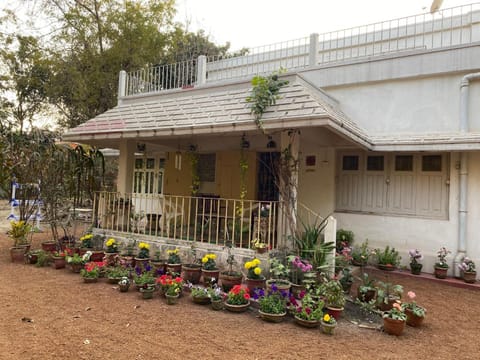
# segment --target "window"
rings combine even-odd
[[[142,158],[136,158],[134,164],[133,193],[142,194],[161,194],[163,190],[163,172],[165,161],[166,160],[155,157],[146,157]]]
[[[394,214],[441,218],[447,218],[448,200],[448,154],[386,154],[360,153],[356,154],[348,153],[339,153],[337,185],[336,192],[336,211],[350,211],[368,213]]]
[[[198,165],[198,174],[200,182],[215,182],[215,172],[216,158],[216,154],[199,154]]]

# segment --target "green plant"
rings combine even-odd
[[[338,229],[336,233],[336,242],[337,252],[340,252],[342,248],[346,246],[349,247],[351,246],[354,240],[354,235],[353,231],[342,229]]]
[[[327,306],[330,306],[336,308],[343,308],[345,304],[345,297],[342,286],[338,280],[330,280],[325,283],[321,284],[319,288],[320,293],[324,295]]]
[[[170,264],[180,264],[181,262],[181,260],[179,254],[179,249],[176,248],[174,249],[167,250],[168,260],[167,258],[167,263]]]
[[[467,257],[464,257],[462,260],[462,264],[461,262],[458,266],[461,271],[466,272],[474,272],[476,271],[476,267],[474,261]]]
[[[265,313],[272,314],[282,314],[286,312],[286,298],[287,294],[281,293],[275,285],[273,284],[270,291],[267,292],[263,289],[259,288],[254,290],[253,298],[257,300],[259,306],[259,310]]]
[[[217,269],[216,260],[216,255],[212,253],[210,253],[203,256],[201,262],[202,260],[203,268],[206,270],[215,270]]]
[[[102,234],[95,234],[92,239],[91,241],[92,247],[94,250],[99,251],[103,250],[103,246],[105,242],[106,236]]]
[[[438,259],[436,263],[435,262],[435,267],[443,268],[447,268],[448,270],[449,266],[447,262],[446,261],[446,257],[452,252],[443,247],[441,247],[437,252],[437,257]]]
[[[166,295],[175,296],[180,294],[183,288],[183,280],[181,277],[177,277],[173,278],[171,275],[165,274],[156,279],[156,283],[160,285],[163,291]]]
[[[424,317],[426,313],[426,312],[425,308],[418,306],[414,300],[416,298],[416,294],[412,291],[407,292],[407,297],[409,300],[408,302],[404,302],[401,304],[403,312],[407,309],[413,312],[413,314],[419,317]]]
[[[301,319],[311,321],[320,321],[323,316],[323,310],[324,304],[323,300],[314,300],[308,290],[301,299],[301,304],[296,307],[295,312],[295,316]]]
[[[136,270],[136,271],[133,276],[134,283],[138,286],[142,286],[142,287],[148,284],[154,284],[156,280],[156,279],[152,271],[147,271],[141,272]]]
[[[90,234],[86,234],[81,237],[80,238],[80,247],[85,248],[93,248],[93,234],[89,233]]]
[[[113,266],[111,267],[107,267],[106,269],[106,273],[107,277],[112,278],[120,278],[125,277],[129,275],[129,270],[122,266]]]
[[[148,259],[149,257],[150,246],[149,244],[144,242],[140,242],[138,246],[139,248],[138,254],[138,258],[143,259]]]
[[[287,266],[280,260],[276,258],[271,258],[269,259],[270,265],[270,273],[272,278],[283,279],[287,279],[290,273],[290,268]]]
[[[105,244],[106,248],[106,252],[109,253],[113,253],[117,252],[118,248],[118,244],[116,242],[114,238],[109,238],[106,242]]]
[[[418,264],[418,261],[420,261],[423,259],[423,255],[421,254],[419,250],[415,249],[411,249],[413,250],[409,250],[410,262],[410,264],[414,264],[412,265]]]
[[[212,302],[213,301],[218,301],[223,300],[223,293],[221,287],[217,285],[219,284],[214,283],[212,286],[207,289],[208,290],[208,294]]]
[[[262,274],[262,269],[258,266],[262,263],[261,262],[258,258],[254,258],[253,260],[245,262],[244,266],[247,271],[247,278],[252,279],[260,279],[264,278]]]
[[[325,314],[322,319],[322,322],[328,324],[333,325],[337,323],[335,318],[334,317],[329,315],[330,314]]]
[[[247,287],[240,285],[236,285],[227,293],[225,302],[231,305],[244,305],[249,303],[250,299],[249,289]]]
[[[268,76],[264,76],[258,75],[253,77],[251,82],[252,86],[252,90],[251,95],[246,98],[247,102],[251,103],[251,113],[254,115],[255,123],[260,130],[264,131],[263,126],[262,117],[268,106],[274,105],[279,97],[280,88],[288,84],[288,81],[279,79],[277,74],[284,71],[281,68],[279,72],[275,72]]]
[[[38,267],[43,267],[48,265],[50,261],[50,257],[49,253],[48,253],[43,250],[35,250],[35,252],[37,256],[37,261],[35,265]]]
[[[82,277],[87,278],[98,278],[102,269],[105,263],[101,262],[89,262],[87,263],[86,263],[84,268],[82,269],[80,273]]]
[[[383,282],[379,281],[376,286],[377,290],[377,295],[376,299],[377,305],[387,304],[391,301],[396,300],[400,300],[403,294],[403,286],[398,284],[393,284],[389,282]]]
[[[387,245],[384,250],[378,249],[375,250],[375,254],[377,259],[377,263],[380,265],[390,266],[392,267],[396,267],[400,264],[401,257],[396,249]]]
[[[363,273],[361,277],[359,277],[360,283],[358,287],[358,291],[361,297],[360,301],[361,300],[364,300],[365,295],[370,291],[376,291],[375,282],[377,281],[368,274],[369,273]]]
[[[346,267],[342,269],[341,276],[339,280],[340,283],[344,291],[347,291],[347,289],[349,290],[352,284],[354,279],[353,276],[351,269],[347,267]]]
[[[66,262],[70,264],[82,264],[85,262],[83,257],[78,254],[79,253],[74,253],[74,254],[66,256]]]
[[[290,281],[294,284],[299,285],[303,282],[305,273],[312,271],[313,267],[308,260],[303,259],[298,256],[292,255],[287,256],[287,260],[291,268],[290,275]]]
[[[389,318],[391,319],[404,321],[408,318],[407,317],[399,303],[394,303],[392,309],[383,313],[383,318]]]
[[[190,289],[192,298],[193,297],[200,297],[204,298],[209,297],[209,293],[208,288],[206,288],[202,286],[191,286],[190,282],[188,285]]]
[[[227,272],[223,272],[224,274],[232,276],[241,276],[242,274],[241,272],[233,270],[233,266],[237,264],[235,257],[233,253],[233,247],[231,244],[226,246],[227,253],[227,257],[226,261],[228,268]]]
[[[29,234],[30,234],[32,230],[32,226],[26,222],[22,220],[18,221],[13,220],[9,222],[11,227],[7,232],[7,235],[13,239],[15,248],[16,246],[25,245],[29,243],[27,238]]]
[[[134,254],[134,250],[136,242],[136,240],[130,240],[125,247],[125,250],[124,255],[127,256],[133,256]]]
[[[351,254],[352,260],[354,263],[362,265],[366,265],[370,256],[370,251],[368,247],[368,240],[367,240],[361,244],[359,245],[361,246],[353,246]]]

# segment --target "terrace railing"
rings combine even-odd
[[[307,37],[250,49],[242,56],[206,57],[201,55],[198,59],[167,65],[157,65],[128,73],[120,72],[119,97],[191,87],[219,81],[248,78],[258,74],[270,73],[283,68],[290,71],[339,62],[361,60],[367,58],[411,51],[421,51],[445,48],[480,42],[480,2],[442,10],[433,14],[427,13],[321,34],[313,34]]]

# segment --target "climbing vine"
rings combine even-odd
[[[279,70],[281,71],[275,72],[268,76],[259,76],[261,75],[254,76],[251,82],[253,88],[252,89],[251,95],[246,98],[247,102],[251,103],[251,112],[254,116],[255,125],[264,133],[263,123],[262,118],[264,113],[268,107],[275,104],[276,100],[280,98],[279,94],[280,88],[288,84],[288,80],[280,80],[277,74],[284,72],[284,68]]]
[[[240,164],[239,162],[240,168],[240,206],[237,207],[236,212],[239,217],[243,212],[243,202],[246,197],[247,193],[247,180],[248,164],[248,160],[244,151],[242,147],[240,154]]]
[[[196,195],[199,189],[200,185],[200,178],[198,172],[198,165],[199,157],[198,153],[194,150],[190,150],[187,154],[190,162],[192,178],[191,191],[192,196]]]

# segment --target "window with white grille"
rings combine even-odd
[[[162,194],[163,190],[163,179],[165,160],[162,158],[150,157],[135,158],[134,168],[133,187],[133,193],[140,194]]]

